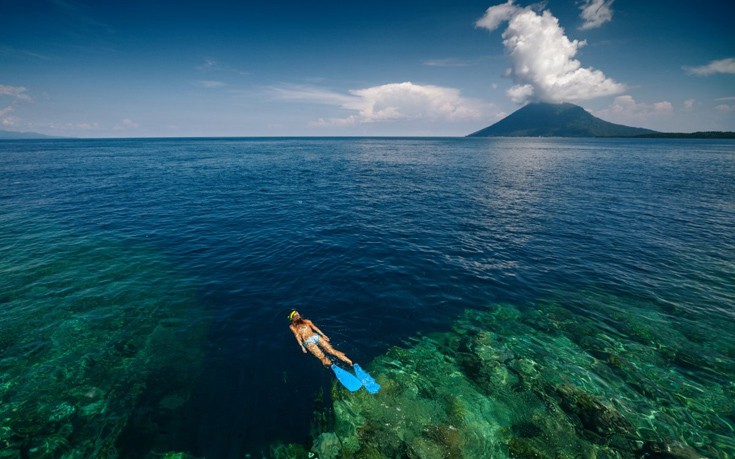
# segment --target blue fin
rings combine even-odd
[[[369,393],[374,394],[380,390],[381,386],[366,372],[356,363],[354,363],[353,368],[357,377],[365,388]]]
[[[331,367],[337,378],[344,387],[353,392],[359,389],[362,385],[359,379],[347,371],[341,368],[334,364],[332,364]]]

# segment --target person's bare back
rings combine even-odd
[[[353,364],[351,360],[343,353],[333,348],[329,342],[329,339],[311,320],[302,318],[298,312],[294,310],[289,316],[291,323],[289,327],[293,333],[303,352],[306,353],[308,351],[318,358],[326,366],[332,366],[331,360],[325,355],[324,351],[338,358],[349,365]]]

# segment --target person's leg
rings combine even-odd
[[[319,345],[326,351],[330,354],[336,356],[336,357],[352,366],[353,362],[348,358],[346,356],[344,353],[333,348],[330,343],[323,339],[319,341]]]
[[[315,356],[326,366],[330,366],[332,363],[330,359],[326,357],[326,356],[319,347],[315,344],[308,344],[307,349]]]

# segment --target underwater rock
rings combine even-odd
[[[524,422],[517,423],[512,426],[512,433],[518,437],[531,438],[536,437],[542,434],[543,430],[538,426],[532,423],[533,422],[523,421]]]
[[[422,438],[429,440],[438,447],[433,450],[445,454],[441,457],[454,458],[459,458],[463,457],[462,452],[465,446],[464,439],[458,428],[450,424],[441,424],[439,425],[430,427],[424,431]]]
[[[305,458],[312,458],[316,456],[315,454],[308,451],[303,445],[297,444],[286,444],[278,443],[270,446],[269,451],[268,458],[273,459],[282,459]]]
[[[554,455],[545,453],[543,449],[534,445],[525,438],[521,437],[511,438],[508,444],[509,455],[513,458],[524,459],[539,459],[554,458]]]
[[[677,441],[674,441],[669,443],[653,442],[646,442],[638,452],[638,453],[647,458],[664,459],[705,459],[705,457],[696,452],[694,449]]]
[[[63,402],[53,409],[52,413],[49,419],[50,422],[58,422],[63,420],[74,414],[77,408],[67,402]]]
[[[566,412],[571,414],[578,418],[585,432],[590,431],[604,438],[608,438],[616,434],[631,434],[634,430],[631,424],[619,413],[590,394],[570,385],[558,386],[556,390],[561,400],[561,406]]]
[[[331,432],[324,432],[317,437],[312,447],[312,451],[316,453],[320,459],[335,459],[338,457],[341,447],[341,443],[337,435]]]

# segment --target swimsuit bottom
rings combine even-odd
[[[317,342],[318,344],[320,338],[318,334],[314,334],[305,340],[304,341],[304,345],[311,345],[309,344],[317,345]]]

